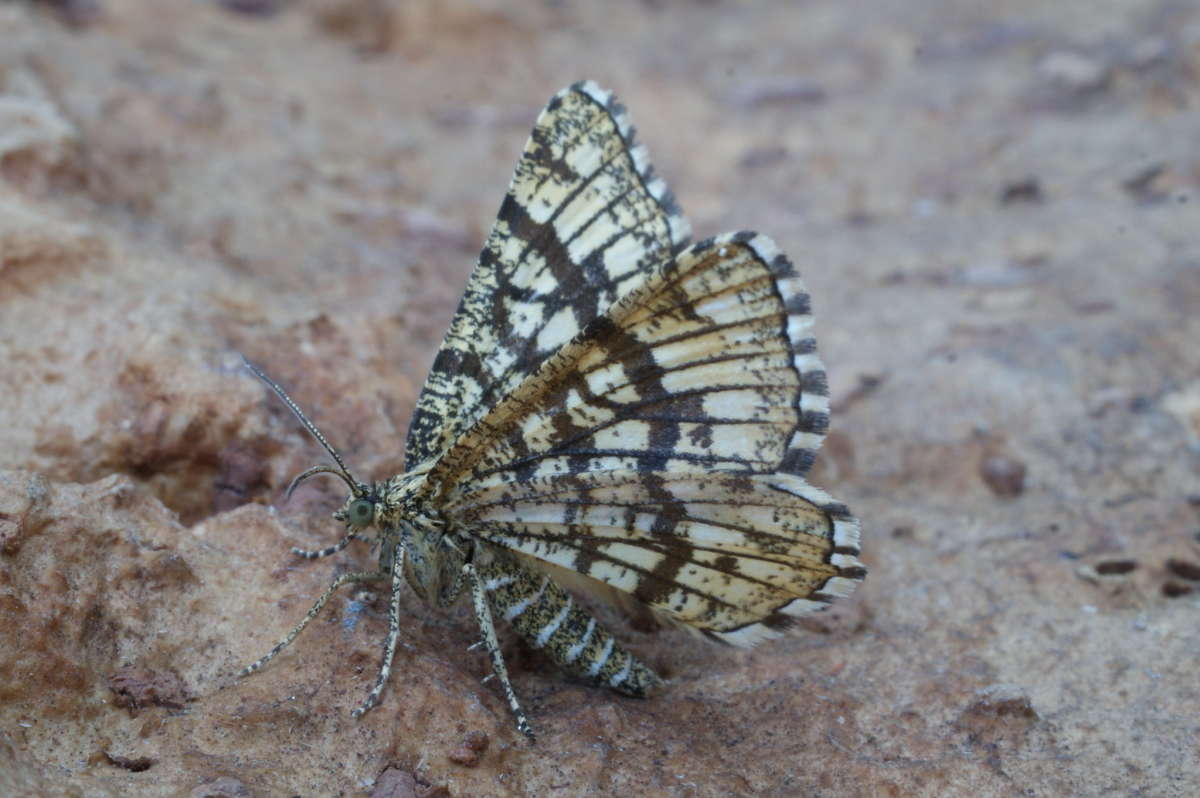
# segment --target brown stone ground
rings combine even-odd
[[[1190,2],[760,2],[484,3],[383,0],[2,2],[0,9],[0,794],[93,796],[718,795],[807,796],[1196,796],[1200,778],[1200,10]],[[585,76],[619,92],[701,236],[749,226],[773,235],[798,263],[812,291],[835,401],[834,428],[813,479],[858,510],[871,575],[855,597],[785,640],[742,653],[612,619],[621,637],[674,682],[664,695],[641,702],[573,684],[510,638],[514,681],[542,735],[536,747],[521,740],[479,653],[467,607],[443,614],[406,601],[397,672],[381,706],[357,722],[348,717],[371,685],[387,620],[380,596],[346,591],[290,650],[252,679],[233,677],[292,625],[337,570],[370,562],[362,548],[319,563],[296,562],[287,548],[332,543],[336,484],[319,484],[282,503],[287,478],[322,455],[238,362],[244,352],[287,384],[363,475],[394,473],[415,396],[537,110],[556,89]]]

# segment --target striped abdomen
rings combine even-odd
[[[494,615],[502,617],[531,645],[546,652],[566,673],[610,687],[629,696],[643,697],[652,689],[662,684],[661,678],[627,651],[570,595],[547,576],[529,571],[510,561],[498,557],[491,562],[479,565],[478,569]]]

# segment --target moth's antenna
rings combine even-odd
[[[251,372],[271,388],[298,419],[311,435],[318,441],[334,460],[340,470],[340,473],[327,466],[319,466],[308,470],[294,480],[288,491],[288,496],[300,481],[317,473],[333,473],[343,478],[355,494],[365,493],[365,487],[352,476],[341,457],[299,407],[282,388],[243,355],[242,358],[245,365]]]

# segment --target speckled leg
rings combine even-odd
[[[377,704],[389,677],[399,636],[400,597],[403,581],[403,566],[404,558],[402,549],[398,549],[391,559],[391,598],[389,606],[389,630],[384,645],[384,653],[382,665],[375,684],[365,702],[352,712],[353,718],[359,718]]]
[[[316,617],[335,591],[346,584],[364,582],[377,581],[389,578],[386,572],[353,572],[340,575],[314,604],[305,617],[292,631],[264,656],[255,662],[241,670],[238,675],[245,676],[260,669],[278,654],[297,637],[304,628]]]
[[[356,533],[352,531],[345,536],[337,543],[324,549],[314,550],[309,550],[296,547],[291,547],[291,552],[296,555],[306,559],[315,559],[329,556],[341,551],[353,540],[357,537]]]
[[[483,635],[482,641],[487,649],[492,662],[493,672],[499,679],[516,720],[517,728],[532,741],[535,737],[533,732],[512,688],[497,637],[486,593],[486,586],[473,565],[468,563],[463,568],[470,582],[475,613]]]

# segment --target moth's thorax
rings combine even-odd
[[[469,542],[448,533],[446,525],[431,500],[426,479],[427,468],[401,474],[375,484],[373,491],[376,508],[374,523],[380,530],[382,539],[396,541],[403,550],[403,573],[415,593],[424,600],[447,606],[455,600],[463,588],[463,569],[470,547]]]
[[[426,515],[430,513],[428,500],[426,498],[428,468],[406,472],[376,483],[372,489],[377,502],[376,522],[381,524],[394,523],[419,515]]]
[[[451,605],[462,591],[464,582],[463,568],[472,547],[470,541],[448,533],[444,523],[428,516],[420,516],[402,522],[401,544],[404,552],[404,574],[415,593],[423,599],[444,607]]]

